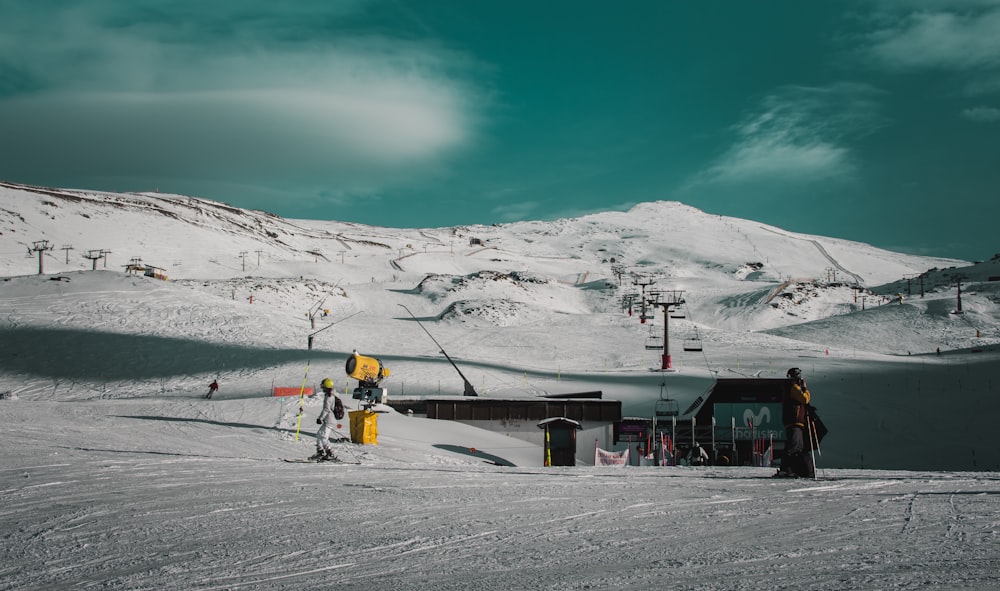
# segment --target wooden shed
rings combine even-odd
[[[576,466],[576,431],[581,429],[581,423],[565,417],[556,417],[540,421],[537,426],[545,431],[544,459],[544,466]]]

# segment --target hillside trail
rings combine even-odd
[[[761,229],[784,237],[811,243],[820,253],[826,259],[838,270],[854,279],[855,284],[861,286],[865,283],[863,277],[849,270],[845,267],[824,248],[817,240],[813,239],[803,238],[762,226]]]

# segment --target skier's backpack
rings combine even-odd
[[[341,401],[339,397],[335,397],[335,401],[334,406],[333,413],[336,419],[343,419],[344,415],[344,408]]]

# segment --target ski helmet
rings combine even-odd
[[[329,378],[324,378],[321,382],[321,387],[325,390],[332,390],[334,386],[334,385],[333,381]]]
[[[797,379],[801,378],[801,371],[798,367],[794,367],[789,369],[786,375],[790,378]]]

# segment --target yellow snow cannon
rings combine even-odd
[[[389,377],[390,373],[389,369],[384,367],[380,359],[361,355],[354,351],[351,356],[347,359],[345,369],[348,377],[356,379],[360,382],[362,386],[375,387],[384,379]]]

